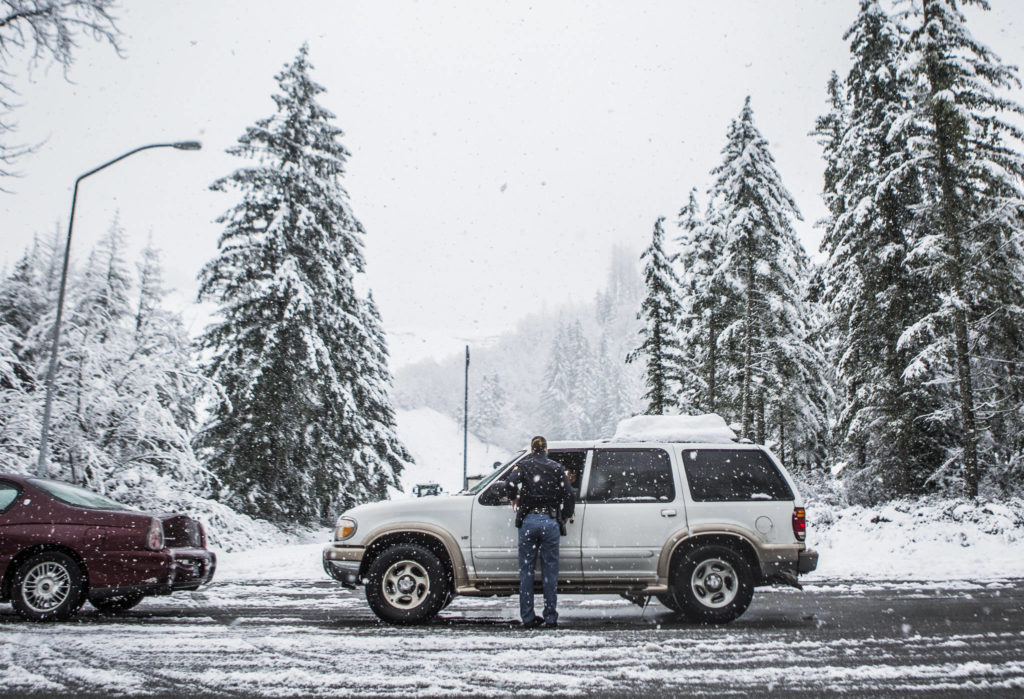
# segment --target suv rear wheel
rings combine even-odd
[[[449,583],[443,564],[434,553],[423,547],[412,544],[398,544],[387,549],[372,562],[368,570],[366,589],[366,596],[369,606],[380,619],[393,624],[414,624],[429,621],[439,612],[450,594]]]
[[[750,565],[743,555],[728,546],[710,544],[697,547],[678,558],[672,570],[670,595],[679,608],[690,620],[702,623],[727,623],[742,615],[751,602],[754,589],[754,578]]]

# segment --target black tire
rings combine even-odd
[[[741,616],[749,606],[754,593],[754,576],[750,564],[744,556],[731,547],[723,545],[702,545],[679,557],[674,563],[671,578],[671,597],[688,619],[700,623],[712,624],[727,623]]]
[[[145,595],[141,592],[129,592],[120,595],[89,600],[90,604],[102,614],[114,614],[126,611],[136,606],[144,599]]]
[[[656,595],[657,600],[664,606],[677,613],[683,612],[682,606],[677,603],[672,592],[670,591],[667,593]]]
[[[85,600],[87,582],[84,571],[78,562],[68,554],[58,551],[47,551],[31,557],[20,565],[12,581],[11,596],[12,606],[19,615],[30,621],[60,621],[69,618],[78,612]]]
[[[374,560],[367,571],[366,596],[369,606],[381,620],[394,624],[417,624],[429,621],[440,611],[451,591],[449,578],[442,563],[434,553],[424,547],[412,544],[398,544],[387,549]]]

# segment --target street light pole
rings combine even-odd
[[[465,353],[465,371],[464,414],[464,452],[463,475],[463,490],[468,489],[468,473],[467,469],[468,459],[468,386],[470,355],[469,346],[466,344]]]
[[[82,180],[140,151],[156,148],[168,147],[184,150],[201,150],[201,144],[197,141],[186,141],[181,142],[150,144],[136,148],[117,157],[79,176],[75,181],[67,237],[64,254],[50,358],[46,379],[46,393],[37,468],[38,477],[47,478],[47,457],[49,432],[51,417],[55,375],[58,358],[59,343],[69,261],[69,257],[78,189]]]

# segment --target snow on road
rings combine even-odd
[[[613,596],[561,596],[562,628],[555,632],[517,630],[516,598],[457,598],[434,625],[409,628],[381,625],[368,609],[362,591],[346,591],[324,573],[319,555],[330,530],[317,533],[318,542],[220,554],[215,583],[197,592],[151,598],[121,616],[102,616],[87,606],[76,620],[58,625],[20,622],[7,605],[0,607],[0,693],[50,695],[228,696],[441,695],[505,696],[516,693],[569,695],[631,693],[662,694],[866,693],[891,695],[906,692],[1015,692],[1024,689],[1024,559],[1016,510],[951,504],[917,508],[897,504],[883,508],[812,509],[811,542],[821,553],[821,565],[802,592],[787,587],[759,590],[748,613],[726,627],[699,627],[682,622],[654,601],[646,610]]]
[[[727,627],[698,627],[681,622],[655,602],[645,610],[612,596],[563,596],[560,601],[563,628],[554,632],[516,630],[517,604],[514,598],[457,598],[434,625],[409,628],[381,625],[367,608],[362,592],[346,591],[324,574],[320,562],[321,542],[222,555],[215,583],[197,592],[149,599],[123,616],[103,617],[87,606],[78,620],[62,624],[27,624],[0,607],[0,670],[4,692],[71,695],[216,696],[451,695],[504,696],[515,693],[570,695],[623,692],[675,694],[860,692],[890,694],[906,691],[1012,691],[1024,689],[1024,585],[1018,580],[927,582],[853,579],[814,582],[803,592],[786,588],[759,591],[748,614]]]
[[[991,589],[972,583],[966,588],[921,590],[915,599],[882,583],[849,588],[822,585],[815,593],[783,590],[760,592],[748,614],[727,627],[701,627],[681,622],[656,603],[645,611],[614,597],[563,597],[561,605],[564,627],[555,632],[516,629],[514,599],[457,599],[434,625],[407,628],[379,624],[368,611],[361,594],[344,591],[331,581],[302,579],[305,567],[293,568],[295,578],[272,572],[265,581],[254,578],[252,568],[238,567],[238,573],[199,593],[154,599],[119,617],[103,617],[87,609],[77,622],[54,625],[26,624],[0,612],[0,669],[5,693],[226,696],[449,695],[506,696],[514,693],[572,695],[603,693],[692,694],[836,693],[892,694],[905,691],[1008,691],[1024,688],[1024,631],[1020,630],[1022,584],[1008,582]],[[281,567],[305,564],[294,550],[276,558]],[[956,622],[943,624],[936,606]],[[983,608],[992,615],[978,619]]]

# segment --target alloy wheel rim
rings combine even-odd
[[[402,560],[391,565],[384,574],[381,583],[381,588],[384,596],[388,603],[397,608],[405,610],[415,609],[425,601],[430,592],[430,579],[426,571],[419,563],[409,560]]]
[[[739,586],[739,579],[732,565],[722,559],[709,559],[699,563],[695,569],[691,578],[691,588],[696,599],[704,606],[717,609],[729,605],[737,597]]]
[[[26,605],[33,611],[39,613],[51,612],[61,606],[69,597],[71,590],[71,575],[66,567],[58,563],[47,561],[32,567],[26,575],[21,585],[22,597]]]

